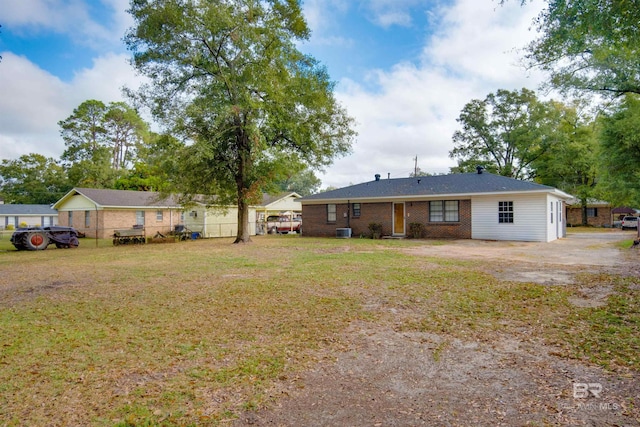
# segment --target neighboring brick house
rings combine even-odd
[[[303,236],[336,236],[338,229],[349,229],[353,237],[370,235],[369,224],[377,223],[382,225],[382,235],[403,237],[408,235],[412,224],[419,224],[423,231],[423,237],[495,240],[536,241],[548,242],[566,236],[565,202],[573,197],[552,187],[483,172],[481,168],[476,173],[458,174],[392,179],[381,179],[377,174],[375,180],[327,192],[300,198],[304,221]]]
[[[171,198],[161,200],[158,193],[152,192],[80,188],[74,188],[52,206],[58,211],[58,223],[62,226],[72,226],[89,237],[106,238],[112,238],[115,229],[126,229],[131,228],[135,225],[144,228],[146,236],[153,236],[158,232],[165,234],[170,232],[177,225],[183,224],[183,211],[180,205]]]
[[[612,227],[614,223],[612,222],[618,218],[614,218],[613,208],[608,202],[596,200],[588,200],[586,208],[587,225],[598,227]],[[578,199],[572,199],[567,202],[567,224],[570,226],[578,226],[583,225],[583,209],[581,203]]]

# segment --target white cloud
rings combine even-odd
[[[452,135],[458,127],[457,119],[463,106],[473,98],[482,98],[498,89],[536,88],[542,80],[542,76],[527,72],[518,65],[518,54],[514,49],[525,45],[533,36],[528,30],[532,18],[540,8],[534,4],[522,9],[518,4],[502,7],[475,0],[460,0],[451,6],[441,10],[441,28],[425,45],[420,64],[398,64],[390,70],[376,70],[371,72],[365,85],[345,79],[339,83],[337,97],[357,122],[359,135],[352,154],[335,162],[321,177],[324,186],[342,186],[374,179],[374,174],[379,173],[384,177],[407,177],[413,170],[416,155],[421,170],[432,173],[446,173],[456,163],[447,156],[452,147]],[[376,87],[375,93],[366,88]]]
[[[520,7],[519,2],[509,2],[502,7],[493,2],[479,2],[475,0],[457,0],[448,7],[430,11],[435,17],[430,22],[439,25],[423,47],[421,56],[410,63],[397,64],[390,69],[371,71],[359,81],[341,80],[335,95],[356,120],[359,135],[352,154],[335,162],[321,177],[325,186],[340,186],[371,180],[376,173],[398,177],[407,176],[413,169],[416,155],[420,169],[432,173],[446,173],[455,162],[447,157],[452,147],[451,137],[457,126],[456,120],[464,104],[475,98],[482,98],[498,89],[536,88],[542,77],[528,73],[518,66],[518,55],[514,49],[525,45],[534,35],[528,31],[532,19],[540,8],[541,0]],[[136,87],[140,80],[127,62],[128,55],[115,53],[123,50],[119,44],[118,49],[103,49],[88,68],[77,71],[70,81],[64,82],[39,68],[27,59],[9,52],[1,52],[0,81],[0,158],[12,158],[35,151],[57,159],[64,149],[57,122],[68,117],[81,102],[92,98],[107,102],[122,100],[120,88],[125,85]],[[12,9],[9,18],[2,17],[4,26],[19,24],[32,31],[42,28],[70,31],[73,20],[88,16],[78,0],[0,0],[0,10]],[[304,2],[305,15],[312,29],[335,36],[334,42],[349,43],[332,30],[332,18],[359,4],[380,16],[386,13],[403,12],[420,5],[423,1],[413,0],[400,1],[382,0],[363,2],[336,0],[308,0]],[[91,32],[98,38],[119,39],[131,22],[126,11],[128,0],[104,0],[115,10],[109,25],[114,26],[109,35],[100,36],[101,25],[83,27],[79,34]],[[53,22],[59,16],[62,22]]]
[[[413,22],[412,15],[412,9],[417,6],[426,7],[424,2],[420,0],[372,0],[364,3],[369,10],[370,15],[370,20],[374,23],[384,28],[388,28],[395,25],[405,27],[411,26]]]
[[[530,3],[522,8],[518,2],[508,2],[503,6],[493,5],[473,0],[459,0],[453,7],[442,10],[441,26],[429,45],[425,47],[422,59],[426,66],[445,67],[449,72],[461,75],[471,75],[475,78],[485,81],[508,86],[522,80],[527,74],[520,66],[520,60],[517,50],[523,47],[536,35],[528,30],[532,20],[541,9],[539,1]]]
[[[3,59],[0,65],[0,94],[0,122],[2,149],[1,158],[13,158],[23,154],[38,152],[48,157],[52,156],[57,157],[61,154],[60,147],[56,139],[56,122],[64,117],[64,99],[61,95],[67,92],[68,88],[63,82],[36,67],[24,57],[20,57],[6,51],[2,55]]]
[[[332,27],[335,23],[335,16],[345,14],[350,6],[350,2],[342,0],[305,0],[302,6],[303,13],[308,25],[312,32],[323,32]]]
[[[9,52],[3,52],[0,67],[0,107],[0,158],[15,158],[23,154],[39,153],[49,157],[59,158],[64,150],[64,144],[59,134],[58,121],[66,119],[81,102],[90,99],[97,99],[106,103],[123,100],[119,89],[125,85],[137,87],[140,80],[126,61],[126,55],[109,54],[95,59],[92,68],[78,71],[71,82],[66,83],[39,68],[27,59]]]
[[[0,0],[0,9],[2,13],[2,25],[11,30],[15,34],[29,35],[50,32],[68,35],[75,43],[95,49],[101,49],[107,46],[119,45],[126,29],[132,24],[133,20],[126,12],[128,5],[128,0],[103,0],[102,2],[107,8],[112,10],[112,21],[105,26],[92,17],[86,0]],[[103,21],[104,16],[97,17]]]

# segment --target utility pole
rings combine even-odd
[[[414,176],[417,176],[417,169],[418,171],[417,164],[417,160],[418,158],[416,154],[416,157],[414,159]]]

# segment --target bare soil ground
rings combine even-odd
[[[357,322],[343,337],[344,348],[338,353],[319,354],[320,362],[312,369],[294,378],[284,378],[272,391],[273,405],[266,409],[244,412],[233,425],[242,426],[498,426],[545,425],[640,426],[640,410],[637,406],[640,393],[640,380],[637,372],[609,372],[599,367],[560,357],[553,348],[524,333],[517,336],[499,333],[490,341],[465,341],[435,334],[402,331],[399,326],[405,313],[396,311],[397,322],[379,323]],[[416,255],[487,261],[484,268],[498,279],[559,286],[576,283],[576,277],[585,272],[640,276],[640,251],[633,249],[619,249],[615,243],[634,237],[633,233],[613,230],[607,233],[580,233],[552,243],[495,242],[483,241],[452,241],[442,245],[420,245],[406,249]],[[570,302],[583,307],[594,307],[604,304],[612,289],[585,287],[582,295]]]

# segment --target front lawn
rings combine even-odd
[[[549,286],[501,281],[482,271],[480,262],[410,255],[398,250],[408,246],[438,244],[443,242],[352,239],[317,239],[294,236],[259,236],[249,245],[232,245],[229,239],[203,240],[166,244],[115,247],[83,239],[79,249],[32,252],[8,250],[4,237],[0,242],[0,421],[1,425],[217,425],[233,418],[242,410],[269,403],[269,390],[277,382],[314,365],[320,350],[341,350],[344,330],[355,320],[381,324],[393,324],[402,329],[428,331],[450,337],[473,340],[490,340],[497,331],[541,339],[558,347],[563,357],[575,358],[613,370],[640,370],[640,288],[636,280],[608,275],[583,275],[576,286]],[[606,306],[597,308],[577,308],[567,301],[582,285],[597,286],[599,282],[615,289]]]

